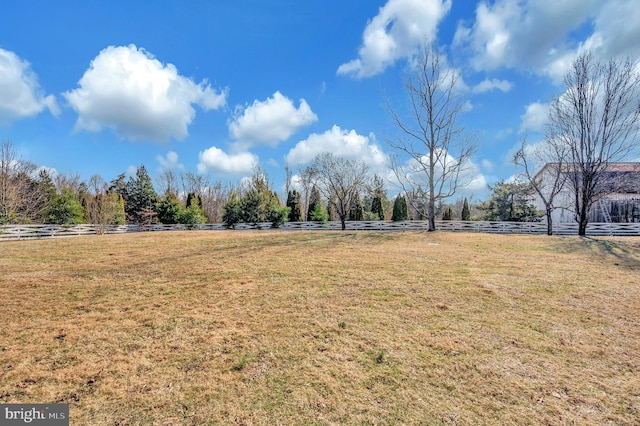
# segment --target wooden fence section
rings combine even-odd
[[[52,225],[6,225],[0,226],[0,240],[30,239],[118,233],[187,230],[192,229],[217,231],[226,229],[223,224],[205,224],[192,226],[156,224],[143,226],[135,225],[106,226],[92,225],[72,225],[68,226]],[[437,221],[437,230],[452,232],[469,232],[507,234],[546,234],[546,224],[542,222],[498,222],[476,221]],[[345,230],[354,231],[426,231],[428,227],[428,221],[347,221]],[[590,223],[587,228],[587,235],[594,236],[640,236],[640,223]],[[279,229],[288,230],[341,230],[341,223],[336,221],[326,223],[304,222],[287,222]],[[576,223],[560,223],[553,226],[554,235],[577,235],[578,227]],[[271,223],[248,224],[240,223],[235,226],[235,230],[270,229]]]

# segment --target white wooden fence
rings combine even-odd
[[[167,225],[159,224],[141,227],[137,225],[103,226],[95,225],[8,225],[0,226],[0,241],[7,240],[59,237],[102,234],[112,234],[153,231],[169,231],[193,229],[202,230],[226,230],[223,224],[205,224],[188,227],[184,225]],[[506,234],[546,234],[546,224],[542,222],[502,222],[472,221],[437,221],[437,229],[442,231],[491,233]],[[346,230],[379,231],[426,231],[428,227],[428,221],[347,221]],[[587,235],[594,236],[640,236],[640,223],[590,223],[587,228]],[[341,230],[341,222],[334,221],[323,224],[312,222],[287,222],[279,229],[288,230]],[[553,226],[554,235],[577,235],[578,227],[576,223],[560,223]],[[271,223],[249,224],[241,223],[236,225],[235,230],[264,229],[271,229]]]

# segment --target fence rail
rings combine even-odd
[[[226,230],[223,224],[206,224],[191,226],[158,224],[145,226],[133,225],[105,226],[93,225],[6,225],[0,226],[0,240],[32,239],[58,237],[104,234],[118,234],[136,232],[161,231],[170,231],[194,229],[201,230]],[[476,221],[439,221],[436,226],[440,231],[489,233],[506,234],[546,234],[546,224],[542,222],[498,222]],[[351,221],[346,223],[346,231],[426,231],[428,227],[428,221]],[[640,236],[640,223],[590,223],[587,228],[587,235],[594,236]],[[325,223],[305,222],[287,222],[279,229],[288,230],[341,230],[341,222],[334,221]],[[576,223],[560,223],[554,225],[554,235],[577,235],[578,227]],[[272,228],[270,223],[249,224],[241,223],[236,225],[235,230],[268,229]]]

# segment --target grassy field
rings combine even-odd
[[[0,403],[69,403],[72,425],[328,424],[521,425],[640,425],[640,238],[592,238],[440,233],[409,233],[272,231],[194,232],[147,233],[0,243]]]

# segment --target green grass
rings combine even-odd
[[[589,238],[441,233],[411,233],[271,231],[205,232],[190,231],[7,242],[0,243],[0,403],[70,403],[71,424],[111,425],[174,424],[481,424],[525,424],[636,425],[640,417],[640,238]]]

